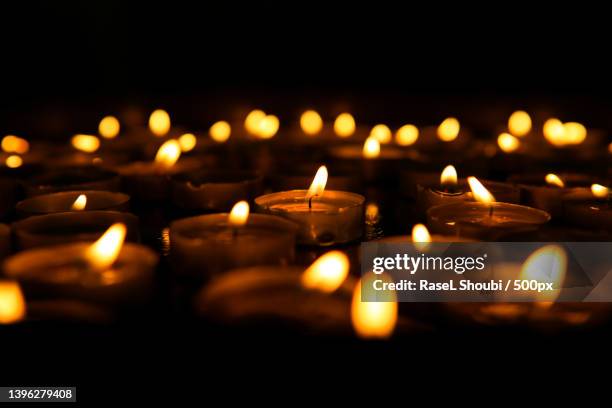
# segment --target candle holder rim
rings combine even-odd
[[[455,208],[462,209],[467,206],[472,207],[476,206],[480,208],[487,209],[491,207],[500,207],[514,209],[520,209],[526,211],[528,211],[533,214],[538,214],[542,219],[542,223],[550,222],[551,216],[547,211],[523,205],[510,203],[498,202],[487,204],[476,201],[462,201],[460,202],[446,203],[429,208],[426,215],[432,219],[440,217],[435,213],[445,211],[452,212]],[[461,223],[463,221],[457,221]]]
[[[228,221],[229,213],[216,213],[214,214],[207,214],[184,218],[173,221],[170,225],[170,235],[174,231],[175,234],[184,235],[185,230],[190,229],[193,223],[198,223],[197,227],[225,226],[229,228],[231,227]],[[289,233],[296,234],[299,227],[296,222],[280,217],[267,214],[252,213],[248,216],[246,225],[242,228],[259,225],[266,226],[265,220],[272,223],[274,228]],[[184,236],[181,238],[190,239]],[[258,224],[260,222],[263,224]]]
[[[130,200],[130,196],[124,193],[104,190],[72,190],[68,191],[53,192],[26,198],[20,201],[15,206],[16,211],[25,211],[34,216],[51,214],[46,212],[38,212],[31,208],[27,208],[27,204],[31,204],[54,197],[73,196],[76,198],[82,194],[89,197],[102,194],[110,196],[118,200],[113,205],[117,206],[127,204]],[[96,211],[108,211],[103,208],[95,210],[88,210],[86,207],[83,211],[89,212]],[[64,211],[58,211],[52,213],[73,212],[69,210]]]
[[[271,201],[275,198],[279,198],[279,196],[286,195],[289,193],[298,194],[302,194],[305,196],[308,190],[302,189],[296,189],[284,191],[276,192],[265,194],[255,198],[255,204],[263,208],[268,208],[271,204],[268,202]],[[336,190],[324,190],[320,198],[324,198],[326,194],[339,193],[347,197],[353,199],[350,201],[354,201],[342,207],[343,208],[351,208],[358,207],[363,205],[365,201],[365,197],[359,194],[351,192]],[[295,200],[306,200],[306,198],[294,197]],[[261,201],[267,201],[264,203]]]

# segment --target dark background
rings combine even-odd
[[[608,13],[604,3],[580,11],[575,4],[504,2],[448,5],[440,1],[399,6],[356,2],[334,5],[311,2],[200,3],[99,1],[23,2],[0,6],[0,131],[41,137],[66,137],[77,131],[94,131],[100,116],[134,104],[150,109],[162,105],[180,122],[197,128],[230,114],[238,106],[261,106],[289,119],[306,106],[315,106],[328,115],[346,107],[367,121],[432,123],[453,112],[476,128],[504,120],[513,109],[546,107],[567,120],[582,120],[593,126],[612,129],[612,91]],[[508,390],[514,385],[541,384],[556,373],[573,382],[572,387],[547,389],[563,396],[572,391],[594,391],[576,384],[576,363],[583,379],[593,380],[588,363],[609,364],[609,336],[537,336],[503,332],[493,337],[443,335],[372,345],[332,340],[276,337],[194,340],[191,333],[130,330],[118,333],[61,331],[50,337],[18,334],[0,341],[4,353],[0,366],[6,384],[77,384],[82,401],[104,399],[116,402],[119,395],[135,398],[204,399],[220,382],[229,388],[228,400],[236,395],[265,399],[290,382],[300,397],[348,381],[336,391],[361,398],[364,383],[408,401],[424,382],[437,389],[434,399],[449,391],[438,386],[442,382],[471,382],[460,392],[478,400],[491,382]]]

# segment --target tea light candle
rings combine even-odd
[[[427,212],[428,223],[433,231],[445,235],[454,235],[485,240],[494,240],[504,233],[531,230],[535,230],[550,220],[550,214],[544,211],[524,206],[506,203],[495,202],[495,198],[491,194],[475,177],[469,177],[468,181],[476,202],[461,202],[445,204],[430,208]]]
[[[10,252],[11,247],[10,234],[10,228],[4,224],[0,224],[0,261],[6,257]]]
[[[254,200],[259,210],[289,219],[299,224],[298,244],[321,246],[346,243],[356,240],[362,236],[364,227],[363,216],[363,206],[365,198],[358,194],[341,191],[325,191],[328,174],[326,167],[322,166],[317,173],[311,185],[309,190],[296,190],[273,193],[258,197]]]
[[[198,161],[194,159],[186,159],[179,161],[181,151],[179,143],[176,140],[172,139],[165,142],[159,149],[153,162],[135,162],[122,166],[118,166],[116,169],[121,176],[124,188],[133,199],[144,203],[148,202],[157,203],[165,200],[169,198],[171,190],[170,176],[185,171],[191,171],[196,169],[201,166]]]
[[[115,223],[122,223],[127,226],[127,240],[136,242],[139,238],[138,225],[138,218],[132,214],[113,211],[80,211],[78,212],[66,212],[34,216],[15,222],[12,226],[16,247],[21,250],[36,247],[57,245],[71,242],[92,241],[99,237],[109,226]]]
[[[46,169],[42,175],[31,178],[25,184],[26,195],[29,197],[63,191],[93,190],[118,191],[120,187],[120,180],[118,174],[112,171],[93,166],[81,166],[79,167],[69,167],[58,169]]]
[[[125,194],[112,192],[91,190],[93,191],[75,191],[54,193],[33,197],[22,201],[17,204],[16,209],[19,216],[23,217],[72,211],[98,211],[102,210],[111,211],[128,211],[129,207],[129,197]]]
[[[610,205],[610,192],[608,187],[598,184],[593,184],[588,191],[581,190],[569,193],[563,196],[563,218],[570,224],[583,228],[587,228],[596,231],[609,231],[612,227],[612,208]]]
[[[233,204],[242,200],[252,201],[262,191],[262,178],[258,173],[245,171],[214,172],[204,170],[202,171],[183,173],[172,177],[172,197],[174,205],[185,210],[211,210],[226,211],[230,210]]]
[[[321,164],[309,163],[307,164],[293,164],[290,168],[284,169],[270,176],[271,191],[285,191],[289,190],[300,189],[312,182],[312,174],[315,174]],[[360,191],[362,186],[358,179],[354,177],[354,173],[344,171],[330,167],[331,176],[329,175],[326,187],[331,190],[352,191]]]
[[[170,226],[170,253],[173,267],[178,274],[199,278],[208,278],[223,271],[238,267],[244,267],[263,264],[287,264],[293,260],[295,253],[295,239],[297,227],[292,223],[278,217],[259,214],[249,214],[249,204],[245,201],[241,201],[234,206],[230,214],[224,213],[199,216],[174,221]]]
[[[123,244],[127,231],[126,226],[120,223],[112,225],[95,243],[75,243],[30,250],[19,253],[4,262],[4,275],[21,283],[26,294],[34,298],[63,298],[74,299],[113,306],[138,303],[144,300],[149,296],[153,280],[153,273],[158,261],[157,255],[144,246],[129,243]]]
[[[411,235],[400,235],[384,237],[376,240],[376,242],[384,243],[399,244],[407,243],[411,244],[443,243],[468,242],[477,242],[471,239],[457,236],[434,234],[430,234],[426,226],[422,224],[417,224],[413,226]]]

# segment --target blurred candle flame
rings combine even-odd
[[[181,152],[185,153],[188,152],[192,151],[195,147],[197,143],[197,139],[195,135],[191,133],[187,133],[182,135],[178,138],[178,142],[180,146]]]
[[[592,184],[591,189],[592,194],[597,198],[608,198],[610,193],[609,188],[599,184]]]
[[[236,203],[233,207],[228,217],[228,221],[231,226],[236,227],[240,227],[244,226],[247,222],[249,215],[250,209],[249,205],[247,201],[242,200]]]
[[[217,121],[210,127],[209,132],[210,137],[216,142],[221,143],[226,142],[229,138],[231,134],[231,127],[229,123],[225,121]]]
[[[341,251],[335,250],[326,253],[320,257],[304,271],[301,277],[302,286],[308,289],[316,290],[328,293],[332,293],[342,285],[348,275],[350,265],[348,257]]]
[[[256,134],[259,138],[264,139],[269,139],[275,136],[279,129],[279,125],[280,125],[278,117],[274,115],[267,115],[259,121],[257,130]]]
[[[448,164],[443,170],[440,177],[440,183],[442,187],[456,187],[458,178],[457,172],[454,166]]]
[[[23,294],[19,285],[17,282],[7,281],[0,281],[0,324],[10,324],[15,323],[24,319],[26,312],[26,305]]]
[[[586,139],[587,135],[587,130],[585,126],[580,123],[576,122],[568,122],[564,124],[565,136],[565,143],[573,145],[581,144]]]
[[[366,206],[365,214],[366,220],[368,223],[372,224],[377,222],[379,218],[379,213],[380,211],[378,205],[375,203],[368,203]]]
[[[22,166],[23,164],[23,160],[20,156],[16,155],[10,155],[10,156],[6,158],[5,163],[8,168],[17,168]]]
[[[307,193],[305,197],[307,201],[308,200],[314,197],[322,195],[324,191],[328,178],[328,171],[326,166],[320,166]]]
[[[319,113],[313,110],[308,110],[303,112],[300,118],[300,124],[301,128],[305,134],[312,136],[316,135],[322,131],[323,125],[323,121]]]
[[[258,132],[259,127],[259,123],[266,115],[264,111],[256,109],[249,113],[245,119],[244,126],[247,131],[251,134],[256,135]]]
[[[95,243],[88,247],[84,254],[85,258],[91,267],[97,271],[103,271],[111,267],[118,258],[126,236],[127,230],[125,224],[117,223],[111,226]]]
[[[391,142],[392,138],[392,133],[390,129],[387,125],[381,124],[377,124],[371,129],[369,137],[373,137],[377,139],[381,144],[387,144]]]
[[[338,115],[334,122],[334,131],[336,135],[342,138],[346,138],[351,136],[355,133],[356,127],[356,123],[354,117],[349,113],[342,113]]]
[[[514,136],[521,137],[527,135],[531,131],[532,125],[532,121],[530,116],[527,112],[518,110],[512,113],[508,120],[508,129],[510,133]]]
[[[396,133],[395,138],[396,143],[401,146],[409,146],[413,144],[418,140],[419,134],[419,130],[416,126],[411,124],[407,124],[399,128]]]
[[[453,117],[450,117],[443,120],[437,129],[437,135],[440,140],[445,142],[449,142],[453,141],[458,137],[460,130],[460,125],[459,120]]]
[[[170,169],[177,162],[180,157],[181,153],[181,148],[179,143],[177,140],[171,139],[162,144],[162,145],[158,150],[154,161],[157,167],[164,169]]]
[[[356,285],[353,294],[351,308],[351,319],[354,330],[359,337],[367,339],[384,339],[390,337],[393,333],[397,322],[398,308],[395,292],[387,291],[391,299],[384,299],[387,301],[368,302],[362,301],[362,288],[366,279],[362,278]],[[376,277],[387,282],[392,281],[387,275],[383,274]]]
[[[112,116],[105,116],[100,122],[98,128],[99,134],[103,137],[107,139],[111,139],[117,137],[120,131],[120,122],[116,117]]]
[[[1,144],[2,150],[7,153],[13,153],[22,155],[28,152],[30,148],[29,142],[25,139],[14,135],[8,135],[2,138]]]
[[[416,248],[422,252],[426,251],[429,247],[429,245],[432,241],[431,236],[426,226],[422,224],[417,224],[413,226],[411,237],[412,235],[412,241]]]
[[[78,134],[72,137],[71,143],[74,148],[83,152],[90,153],[96,152],[100,146],[100,141],[97,136],[92,135],[82,134]]]
[[[519,148],[521,143],[518,138],[508,133],[504,133],[499,134],[497,141],[498,145],[502,151],[506,153],[510,153],[514,152]]]
[[[162,109],[157,109],[151,113],[148,124],[150,130],[154,135],[158,137],[162,137],[166,135],[170,131],[171,125],[171,119],[169,113]]]
[[[547,245],[533,252],[526,260],[521,268],[520,279],[525,280],[534,280],[545,283],[553,283],[555,289],[551,291],[547,290],[535,294],[538,300],[546,302],[554,302],[558,297],[565,278],[567,267],[567,256],[563,248],[557,245]],[[547,306],[545,304],[540,306]]]
[[[376,158],[380,155],[380,145],[379,141],[375,138],[370,136],[366,140],[363,146],[363,157],[367,159],[371,159]]]
[[[561,178],[555,174],[551,173],[550,173],[545,176],[545,179],[546,183],[552,186],[563,188],[565,185]]]
[[[544,135],[547,141],[553,145],[559,147],[570,145],[575,145],[583,143],[587,136],[587,130],[585,126],[577,122],[568,122],[564,124],[559,120],[555,118],[551,118],[544,123],[543,130]]]
[[[81,211],[85,209],[87,204],[87,196],[84,194],[80,194],[73,203],[71,207],[71,210],[76,211]]]
[[[495,198],[482,184],[476,177],[468,177],[468,183],[469,185],[475,200],[482,203],[487,204],[491,204],[495,202]]]

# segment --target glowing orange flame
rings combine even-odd
[[[313,136],[317,134],[322,130],[323,126],[323,121],[320,115],[316,111],[312,110],[308,110],[301,114],[300,121],[300,125],[302,129],[305,134]]]
[[[396,133],[395,138],[396,143],[401,146],[409,146],[413,144],[418,140],[419,134],[419,130],[416,126],[411,124],[407,124],[399,128]]]
[[[609,188],[599,184],[593,184],[591,187],[591,191],[593,195],[597,198],[609,198],[609,192],[610,194]]]
[[[30,148],[29,142],[26,140],[17,136],[11,135],[7,135],[2,139],[1,144],[2,150],[7,153],[13,153],[22,155],[28,152]]]
[[[92,153],[98,150],[100,146],[100,140],[96,136],[92,135],[81,134],[77,134],[71,139],[72,146],[78,150],[88,153]]]
[[[363,148],[363,157],[367,159],[371,159],[376,158],[380,155],[380,143],[376,138],[372,137],[368,137],[365,142]]]
[[[346,138],[351,136],[355,133],[356,127],[356,123],[354,117],[349,113],[342,113],[338,115],[334,122],[334,131],[336,135],[342,138]]]
[[[307,201],[308,200],[314,197],[319,196],[323,194],[328,178],[328,171],[326,166],[321,166],[318,170],[305,197]]]
[[[348,275],[350,263],[348,257],[341,251],[335,250],[326,253],[320,257],[307,269],[303,273],[301,277],[301,282],[304,287],[308,289],[318,290],[327,293],[332,293],[342,284]]]
[[[441,174],[440,181],[441,187],[456,187],[458,178],[456,169],[451,165],[447,165],[443,170]]]
[[[469,185],[475,200],[482,203],[486,204],[490,204],[495,202],[495,198],[480,182],[476,177],[468,177],[468,183]]]
[[[544,283],[552,283],[555,289],[542,291],[534,294],[538,300],[548,302],[554,302],[558,297],[565,278],[567,266],[567,256],[563,248],[557,245],[547,245],[537,250],[530,255],[524,263],[521,269],[520,275],[520,279],[525,280],[534,280]]]
[[[391,142],[392,138],[392,133],[390,129],[387,125],[381,124],[376,124],[371,130],[369,136],[375,138],[382,144],[387,144]]]
[[[23,294],[18,283],[9,281],[0,281],[0,324],[12,324],[24,319],[26,312],[26,305]]]
[[[179,142],[176,140],[172,139],[167,141],[159,148],[154,161],[157,167],[161,169],[170,169],[177,162],[180,157],[181,153],[181,148]]]
[[[459,120],[453,117],[449,117],[444,120],[437,128],[437,134],[439,139],[445,142],[449,142],[453,141],[458,137],[460,130],[460,125]]]
[[[234,205],[228,217],[228,221],[231,226],[236,227],[240,227],[244,226],[247,222],[249,216],[250,208],[248,202],[243,200],[244,201],[240,201]]]
[[[374,223],[379,219],[380,211],[378,205],[375,203],[368,203],[366,206],[365,214],[366,220],[370,223]]]
[[[211,137],[215,142],[222,143],[228,140],[231,134],[231,127],[229,123],[225,121],[218,121],[212,125],[209,130],[209,133]]]
[[[126,236],[127,230],[125,225],[120,223],[112,225],[96,242],[89,247],[87,249],[84,256],[91,268],[97,271],[103,271],[111,267],[118,258]]]
[[[99,134],[106,139],[110,139],[115,138],[119,134],[120,130],[120,122],[116,117],[112,116],[105,116],[100,122],[98,128]]]
[[[545,176],[545,179],[546,183],[552,186],[563,188],[565,185],[562,179],[556,175],[552,173],[550,173]]]
[[[351,318],[353,327],[357,335],[362,338],[371,339],[383,339],[391,336],[395,328],[397,322],[398,308],[396,299],[390,299],[390,301],[366,302],[362,301],[362,287],[366,290],[370,290],[363,285],[368,285],[368,280],[362,278],[355,287],[352,299],[351,312]],[[390,282],[390,280],[385,274],[376,277],[385,281]],[[394,297],[395,293],[390,291],[389,296]]]
[[[280,122],[278,118],[274,115],[267,115],[259,121],[257,130],[256,134],[259,138],[264,139],[269,139],[275,136],[279,129]]]
[[[508,129],[511,134],[515,136],[521,137],[527,135],[531,131],[532,125],[532,121],[530,116],[527,112],[523,111],[516,111],[509,116],[508,125]]]
[[[426,251],[429,247],[429,245],[432,241],[431,235],[425,225],[421,224],[417,224],[413,226],[412,233],[412,241],[415,245],[415,247],[421,251]]]
[[[10,155],[10,156],[6,158],[5,163],[7,167],[12,168],[17,168],[23,165],[23,160],[20,156],[16,155]]]
[[[165,136],[170,130],[171,126],[171,122],[170,115],[165,110],[161,109],[157,109],[150,114],[149,121],[149,129],[155,136],[160,137]]]
[[[85,209],[87,203],[87,199],[86,195],[82,194],[80,194],[74,202],[71,207],[71,210],[76,211],[81,211]]]
[[[249,133],[254,135],[258,133],[259,125],[260,122],[266,115],[264,111],[256,109],[250,112],[245,119],[244,126]]]
[[[191,133],[187,133],[182,135],[178,138],[178,142],[180,146],[181,151],[184,153],[192,151],[195,147],[197,143],[197,139],[195,135]]]
[[[508,133],[503,133],[498,136],[497,143],[501,150],[506,153],[510,153],[515,152],[519,148],[521,143],[519,139],[515,137]]]

